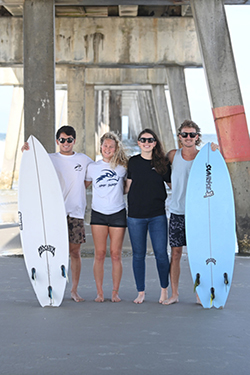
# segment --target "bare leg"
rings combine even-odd
[[[113,282],[112,299],[111,297],[112,302],[120,302],[121,300],[118,294],[119,290],[120,283],[122,275],[122,246],[125,232],[125,228],[117,227],[109,227],[110,245],[110,252],[112,264],[112,276]]]
[[[199,297],[197,293],[196,294],[196,303],[202,306],[202,304]]]
[[[165,301],[161,304],[168,305],[179,302],[179,294],[178,289],[180,273],[180,262],[182,254],[182,247],[172,247],[171,250],[171,254],[170,275],[172,293],[172,296],[168,299]]]
[[[138,296],[137,297],[133,302],[137,304],[140,304],[144,302],[145,296],[145,291],[141,291],[143,292],[138,292]]]
[[[108,234],[108,226],[96,225],[91,225],[91,227],[93,238],[95,249],[95,253],[93,269],[95,281],[96,283],[97,292],[97,296],[95,300],[97,302],[104,302],[103,284],[104,272],[104,263],[106,255],[106,245]]]
[[[78,286],[80,277],[81,269],[81,259],[80,248],[81,244],[79,244],[69,243],[69,249],[71,260],[71,265],[72,281],[71,298],[76,302],[84,301],[84,299],[80,297],[77,291]]]

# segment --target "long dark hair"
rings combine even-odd
[[[147,129],[142,130],[138,136],[138,142],[140,138],[141,138],[143,134],[148,133],[152,135],[156,142],[156,144],[152,151],[152,158],[151,165],[155,168],[156,172],[162,175],[163,175],[167,172],[169,167],[168,164],[168,160],[164,151],[163,148],[162,144],[159,139],[155,132],[151,129],[145,128]]]

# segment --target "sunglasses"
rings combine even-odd
[[[66,138],[59,138],[58,141],[63,144],[67,141],[67,143],[71,143],[75,140],[74,139],[73,137],[69,137],[69,138],[64,139]]]
[[[151,137],[153,138],[148,138],[142,137],[137,140],[140,140],[138,141],[142,143],[146,143],[147,140],[149,142],[147,143],[151,143],[155,142],[155,138]]]
[[[195,138],[197,134],[198,133],[193,132],[187,133],[188,132],[184,132],[180,133],[180,134],[182,138],[187,138],[189,134],[190,138]]]

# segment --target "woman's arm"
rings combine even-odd
[[[129,191],[132,181],[131,179],[127,179],[124,184],[124,194],[127,194]]]

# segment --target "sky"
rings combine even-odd
[[[227,16],[236,65],[244,105],[248,123],[248,127],[250,130],[250,50],[249,46],[250,24],[250,5],[241,5],[239,6],[229,5],[225,7]],[[212,114],[210,102],[206,85],[204,73],[203,69],[185,69],[185,75],[191,113],[192,119],[194,121],[201,127],[202,133],[213,134],[215,133],[215,127]],[[0,86],[0,112],[1,116],[0,125],[0,133],[5,133],[7,130],[12,94],[12,87]]]

